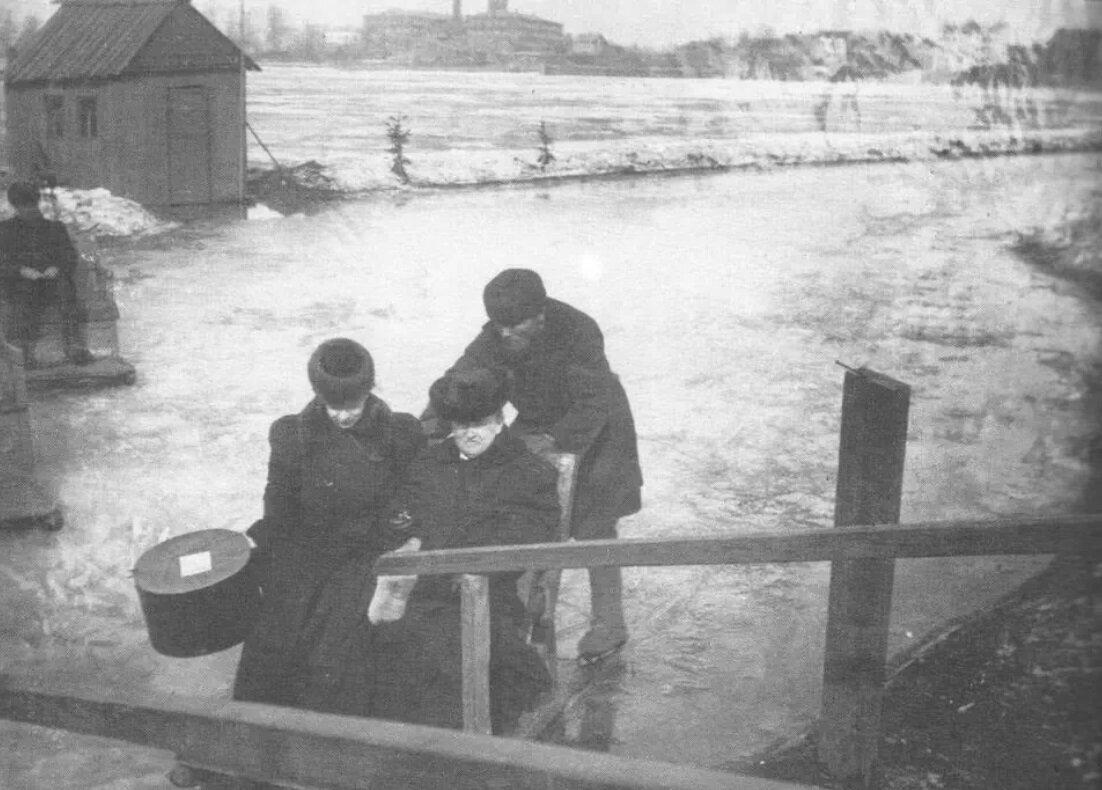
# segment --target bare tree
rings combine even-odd
[[[41,26],[40,21],[36,15],[31,14],[24,18],[20,31],[16,39],[15,45],[17,48],[30,37],[34,35]]]
[[[17,29],[13,14],[11,10],[6,10],[0,18],[0,55],[4,55],[14,45],[17,35]]]
[[[283,10],[278,6],[273,5],[268,7],[267,14],[267,23],[266,44],[269,52],[281,52],[285,51],[290,30]]]

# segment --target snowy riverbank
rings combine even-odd
[[[1102,149],[1102,129],[1037,130],[1017,135],[1001,131],[970,130],[959,133],[832,134],[818,133],[763,135],[737,140],[692,141],[663,138],[624,141],[595,148],[592,144],[558,145],[555,160],[543,169],[509,151],[485,152],[480,156],[468,151],[444,151],[420,158],[409,168],[414,182],[405,186],[399,184],[385,159],[362,161],[358,167],[282,164],[300,193],[319,192],[331,197],[354,196],[374,192],[549,182],[597,177],[681,173],[747,168],[757,170],[787,167],[978,158]],[[45,214],[63,220],[76,235],[98,238],[141,237],[162,233],[180,226],[135,202],[101,189],[72,189],[60,187],[41,205]],[[256,204],[249,209],[249,219],[264,220],[282,215],[265,204],[267,198],[283,212],[294,213],[295,198],[282,203],[268,188],[252,196]],[[0,205],[0,220],[11,215],[11,208]],[[257,167],[258,181],[271,171]]]
[[[538,152],[520,150],[407,152],[412,164],[407,165],[414,188],[504,184],[605,176],[746,168],[763,169],[788,166],[920,161],[1092,150],[1102,149],[1102,127],[1040,130],[962,130],[958,132],[833,133],[815,132],[749,135],[736,139],[682,139],[656,136],[609,141],[598,147],[590,143],[563,142],[552,145],[553,161],[543,168],[536,164]],[[391,158],[380,156],[339,163],[325,170],[334,189],[357,192],[403,188],[390,170]]]

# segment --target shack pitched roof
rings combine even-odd
[[[190,5],[189,0],[62,0],[60,7],[9,63],[4,78],[5,83],[99,79],[124,75],[136,57],[165,21],[176,13],[192,15],[209,30],[210,35],[229,45],[236,57],[240,52],[239,48]],[[250,71],[260,69],[246,54],[245,62]]]

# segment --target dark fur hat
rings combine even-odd
[[[40,192],[38,188],[32,184],[24,182],[13,182],[7,189],[7,199],[12,206],[38,206],[40,199]]]
[[[513,326],[537,315],[544,309],[547,295],[540,276],[534,271],[526,269],[507,269],[495,276],[485,287],[483,297],[487,315],[494,321],[505,326]]]
[[[343,337],[324,341],[313,353],[308,363],[308,378],[315,392],[331,408],[345,408],[357,405],[374,387],[374,364],[370,353],[357,342]]]
[[[451,422],[470,423],[481,421],[501,410],[506,401],[505,380],[487,368],[452,372],[434,382],[429,391],[430,401],[438,417]]]

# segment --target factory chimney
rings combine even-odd
[[[508,9],[508,0],[488,0],[488,12],[490,16],[497,16],[500,14],[506,14]]]
[[[453,19],[456,21],[461,21],[462,17],[462,0],[453,0]]]

